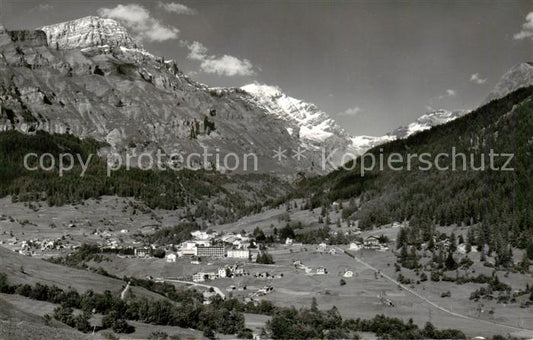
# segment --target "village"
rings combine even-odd
[[[109,228],[97,228],[90,234],[102,254],[107,254],[108,260],[97,264],[105,268],[106,262],[125,261],[133,266],[143,266],[143,263],[150,263],[141,277],[148,280],[193,286],[203,292],[206,304],[210,303],[212,297],[218,295],[224,298],[228,296],[236,297],[245,302],[259,303],[261,298],[274,292],[278,281],[285,281],[292,276],[333,276],[348,280],[359,275],[354,268],[347,267],[338,272],[326,264],[316,261],[317,257],[336,258],[345,256],[344,252],[373,251],[385,252],[389,250],[388,242],[375,235],[370,235],[365,238],[359,236],[356,240],[342,247],[322,242],[318,244],[304,244],[288,237],[278,243],[269,244],[267,248],[258,243],[253,233],[240,233],[197,230],[190,232],[189,239],[179,244],[145,244],[131,237],[128,229],[113,230]],[[37,237],[26,239],[5,235],[0,241],[2,245],[22,255],[46,258],[67,255],[78,250],[81,245],[76,236],[66,233],[54,239]],[[164,271],[152,272],[150,268],[164,263]],[[69,223],[66,230],[75,234],[75,225]],[[265,262],[261,260],[264,254],[274,259]],[[341,231],[331,231],[333,236]],[[361,235],[356,229],[356,234]]]
[[[337,259],[345,257],[344,251],[389,251],[388,244],[382,242],[379,237],[371,235],[360,241],[353,242],[343,248],[322,242],[318,244],[305,245],[287,237],[283,243],[269,245],[268,249],[259,249],[252,234],[236,233],[219,234],[215,232],[193,231],[190,239],[176,246],[168,244],[165,248],[165,257],[156,261],[165,261],[167,272],[174,272],[173,276],[162,277],[148,276],[147,279],[177,283],[189,283],[204,290],[205,303],[209,304],[212,297],[216,295],[237,297],[246,302],[258,303],[262,297],[273,293],[277,286],[276,282],[291,276],[331,276],[348,279],[358,276],[355,269],[347,267],[338,272],[319,261],[315,264],[316,257]],[[133,254],[128,257],[140,260],[153,258],[155,248],[150,246],[135,247]],[[275,263],[262,263],[262,253],[273,257]],[[172,271],[172,265],[176,266],[176,270]]]
[[[423,323],[435,317],[444,320],[445,316],[428,315],[427,308],[418,308],[413,315],[413,307],[423,301],[417,294],[428,296],[430,300],[463,313],[481,313],[489,318],[497,307],[496,302],[479,309],[479,303],[468,299],[475,287],[458,286],[448,280],[434,281],[427,272],[428,279],[417,281],[416,272],[404,268],[399,272],[398,261],[402,255],[397,246],[399,233],[409,225],[404,222],[396,222],[367,230],[360,230],[357,223],[352,223],[342,218],[340,204],[332,204],[323,216],[321,209],[303,210],[283,206],[224,225],[205,224],[201,219],[195,223],[185,220],[183,212],[163,213],[159,211],[137,214],[128,202],[105,196],[101,202],[95,201],[88,204],[68,207],[66,213],[58,214],[59,208],[41,208],[35,218],[28,215],[32,208],[20,204],[3,211],[0,221],[4,228],[0,236],[1,246],[22,255],[68,265],[127,281],[134,278],[147,284],[161,282],[174,285],[178,289],[193,289],[203,295],[203,304],[210,305],[218,299],[235,299],[258,307],[267,302],[283,307],[308,307],[314,298],[323,309],[336,307],[343,316],[372,318],[379,313],[391,316],[410,312],[416,322]],[[441,237],[454,233],[466,237],[466,229],[460,226],[440,228],[445,233],[434,239],[434,250],[445,252],[452,246],[450,237]],[[83,211],[96,207],[106,208],[106,213],[89,219]],[[467,253],[464,243],[456,242],[456,256]],[[475,262],[480,255],[473,246],[469,254]],[[475,271],[489,275],[491,269],[476,266]],[[515,304],[512,312],[524,314],[528,311]],[[424,262],[432,259],[423,253],[427,245],[421,245]],[[451,297],[444,293],[454,290]],[[489,264],[495,259],[487,258]],[[81,252],[89,256],[80,257]],[[21,267],[19,271],[28,271]]]

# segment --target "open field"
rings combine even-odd
[[[84,270],[80,270],[50,263],[43,260],[17,254],[4,248],[0,247],[0,272],[7,274],[10,284],[28,284],[32,285],[38,282],[47,285],[54,285],[65,290],[71,287],[81,293],[91,289],[92,291],[103,293],[106,289],[114,293],[120,293],[126,283],[123,281],[100,275]],[[132,292],[138,296],[145,296],[151,298],[161,298],[161,296],[140,287],[132,287]]]
[[[336,306],[345,318],[371,318],[378,314],[384,314],[393,317],[411,318],[418,324],[422,326],[429,321],[441,328],[459,328],[469,336],[504,334],[518,335],[519,328],[528,327],[533,321],[530,310],[520,308],[518,304],[503,305],[492,302],[484,302],[480,313],[478,308],[480,304],[469,300],[470,293],[482,285],[476,284],[459,285],[448,282],[434,282],[428,281],[412,287],[415,291],[443,308],[468,316],[512,327],[469,320],[451,315],[431,305],[382,277],[372,270],[340,252],[335,255],[317,254],[311,246],[306,250],[297,248],[291,253],[288,246],[281,246],[270,250],[277,264],[271,265],[245,263],[245,268],[251,275],[231,279],[227,278],[204,282],[222,289],[224,293],[243,298],[265,286],[274,286],[274,292],[258,298],[271,301],[277,305],[284,306],[309,307],[314,296],[317,300],[320,308],[327,309]],[[167,277],[189,275],[196,271],[212,271],[225,264],[239,262],[227,259],[219,260],[213,259],[199,265],[191,265],[188,259],[180,259],[175,263],[167,263],[162,259],[126,259],[115,257],[109,262],[105,261],[100,263],[107,270],[113,273],[137,276],[148,272],[155,277]],[[395,258],[391,252],[381,252],[365,250],[357,253],[363,259],[391,277],[396,278],[393,265]],[[312,274],[306,274],[303,270],[295,268],[292,263],[298,259],[313,269]],[[265,279],[254,277],[254,274],[267,272],[273,276],[283,274],[282,278]],[[517,274],[513,287],[524,287],[528,279]],[[328,270],[328,275],[316,275],[315,269],[322,266]],[[381,296],[393,301],[394,307],[386,306],[381,300]],[[355,275],[350,278],[343,278],[342,274],[347,270],[352,270]],[[439,295],[446,290],[452,291],[452,296],[444,299]],[[229,286],[246,287],[246,290],[229,290]],[[503,282],[513,281],[515,277],[509,274],[509,278],[502,278]],[[342,278],[347,285],[339,285]]]
[[[28,299],[21,296],[0,294],[0,339],[47,339],[54,340],[81,339],[100,339],[100,337],[79,332],[55,320],[51,320],[49,324],[46,324],[43,315],[53,310],[52,304]]]
[[[10,197],[0,198],[0,244],[11,249],[19,249],[21,240],[55,240],[60,239],[65,248],[87,242],[99,243],[104,244],[115,239],[121,246],[130,246],[134,244],[133,233],[151,233],[157,228],[179,224],[181,217],[180,211],[154,210],[148,208],[134,199],[104,196],[100,199],[90,199],[81,204],[60,206],[62,207],[48,206],[45,202],[29,203],[12,203]],[[42,254],[38,251],[35,255],[58,255],[65,251],[59,251]]]
[[[519,303],[503,304],[485,300],[475,302],[469,299],[471,292],[484,285],[471,283],[460,285],[450,282],[425,281],[408,287],[441,308],[475,319],[467,319],[449,313],[430,304],[339,251],[334,255],[318,254],[315,245],[292,246],[277,245],[268,249],[276,263],[272,265],[263,265],[235,259],[203,258],[201,264],[192,264],[189,257],[179,258],[176,263],[168,263],[163,259],[107,255],[104,261],[87,263],[93,268],[101,267],[113,275],[122,276],[165,278],[178,278],[189,281],[194,273],[201,271],[214,271],[226,265],[241,264],[250,275],[234,278],[218,279],[204,283],[220,288],[225,294],[245,299],[264,286],[273,286],[274,292],[253,299],[266,299],[280,306],[309,307],[314,296],[320,308],[327,309],[336,306],[345,318],[371,318],[378,314],[412,319],[422,327],[428,320],[439,328],[459,328],[469,336],[503,334],[519,335],[519,329],[533,324],[530,309],[520,307]],[[107,230],[124,244],[133,244],[131,235],[137,232],[152,233],[156,226],[168,226],[179,224],[180,212],[152,211],[141,212],[133,200],[104,197],[100,200],[89,200],[83,205],[59,207],[40,207],[37,212],[21,203],[12,203],[7,199],[0,200],[4,217],[0,224],[3,239],[8,239],[11,233],[21,240],[35,238],[52,238],[70,235],[72,243],[101,242],[102,237],[90,234],[93,229]],[[41,282],[65,288],[71,286],[81,292],[90,289],[101,291],[108,289],[118,294],[125,282],[89,272],[55,265],[32,257],[22,256],[1,248],[0,266],[6,270],[10,280],[15,283],[28,283]],[[219,232],[251,232],[258,226],[268,234],[273,226],[279,228],[286,224],[285,216],[286,208],[282,207],[246,217],[233,223],[209,228]],[[392,250],[385,252],[365,250],[355,253],[360,259],[393,279],[398,275],[394,267],[396,258]],[[319,209],[311,210],[290,209],[290,222],[301,222],[311,228],[318,226]],[[532,275],[498,272],[500,280],[512,286],[513,290],[523,289],[528,284],[533,285]],[[362,232],[361,237],[385,235],[391,240],[389,246],[393,250],[398,229],[385,226],[375,230]],[[478,274],[491,275],[493,269],[480,265],[477,252],[469,255],[474,262],[472,269]],[[465,235],[466,228],[446,227],[438,231]],[[306,274],[304,270],[295,268],[292,263],[297,260],[312,268],[311,274]],[[133,287],[134,294],[161,298],[156,294]],[[402,268],[402,275],[416,280],[415,272]],[[315,275],[318,267],[327,268],[328,275]],[[258,278],[253,275],[267,272],[276,278]],[[347,270],[354,271],[354,277],[343,279],[342,274]],[[340,229],[332,225],[332,230],[342,232],[350,229],[344,224]],[[381,297],[391,300],[395,307],[386,306]],[[331,211],[330,216],[333,222],[341,214]],[[250,320],[256,329],[265,323]],[[441,293],[451,291],[451,297],[442,298]],[[340,285],[341,277],[347,284]],[[127,229],[127,233],[119,233],[123,229]],[[144,328],[137,330],[143,334]]]

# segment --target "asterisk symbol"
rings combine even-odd
[[[300,161],[302,157],[303,158],[307,158],[304,155],[305,150],[304,150],[299,147],[298,148],[297,150],[292,150],[293,153],[292,158],[297,160]]]
[[[271,158],[277,158],[279,163],[280,161],[281,163],[282,158],[283,159],[288,157],[284,154],[288,151],[285,149],[282,150],[279,146],[277,150],[273,150],[274,152],[274,156]]]

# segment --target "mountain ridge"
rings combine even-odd
[[[37,29],[46,32],[49,46],[59,49],[66,49],[96,47],[107,45],[111,47],[123,47],[133,49],[145,50],[142,44],[134,39],[129,33],[125,27],[115,20],[107,18],[103,18],[94,16],[85,17],[55,24],[43,26]]]
[[[482,105],[486,104],[495,99],[499,99],[512,92],[513,92],[522,87],[533,85],[533,62],[522,62],[511,67],[507,72],[502,75],[492,90],[482,103]]]
[[[398,127],[382,136],[368,136],[364,135],[360,136],[356,136],[352,139],[354,147],[358,150],[358,154],[361,154],[377,146],[391,141],[408,138],[410,136],[429,129],[436,126],[447,123],[469,113],[469,110],[461,110],[451,111],[440,109],[425,113],[419,117],[413,122],[407,125]]]
[[[1,34],[12,39],[0,39],[0,48],[5,52],[0,67],[6,70],[4,79],[0,79],[0,94],[4,93],[0,126],[2,130],[15,129],[27,133],[40,129],[53,133],[72,133],[82,138],[89,137],[108,142],[112,146],[107,152],[137,153],[162,148],[166,154],[182,151],[188,154],[200,152],[207,148],[220,150],[221,154],[256,152],[262,163],[262,172],[276,172],[281,169],[286,173],[306,172],[325,173],[347,160],[342,155],[351,154],[356,156],[379,144],[406,137],[462,116],[467,112],[439,110],[424,114],[411,124],[396,129],[383,136],[351,136],[326,113],[313,104],[288,96],[279,87],[253,83],[237,88],[210,88],[191,79],[180,70],[176,61],[154,56],[132,37],[122,25],[114,20],[90,16],[82,18],[46,26],[36,31],[5,31]],[[322,149],[327,153],[336,149],[332,167],[321,168],[323,158]],[[278,148],[287,150],[289,155],[275,163],[271,153]],[[290,153],[301,148],[308,154],[295,162]],[[23,69],[38,69],[31,75]],[[208,166],[201,160],[198,166]]]
[[[192,80],[180,71],[175,61],[143,54],[142,50],[110,45],[106,48],[101,48],[106,41],[85,39],[99,35],[84,35],[81,40],[83,48],[71,45],[72,38],[61,44],[67,49],[49,48],[44,31],[6,31],[0,35],[0,51],[4,57],[0,61],[0,94],[2,101],[0,119],[0,130],[18,130],[29,134],[40,129],[52,133],[71,133],[82,138],[88,137],[108,142],[112,148],[108,152],[132,153],[153,152],[160,148],[167,154],[182,152],[186,154],[201,153],[208,148],[210,153],[217,149],[223,156],[231,152],[243,155],[254,151],[259,161],[259,172],[290,172],[299,171],[324,172],[318,166],[320,155],[316,152],[298,163],[289,157],[278,164],[272,160],[272,151],[278,147],[295,150],[301,142],[287,133],[284,121],[268,115],[264,110],[253,103],[243,91],[230,90],[219,92]],[[196,160],[197,166],[207,166],[203,160]]]

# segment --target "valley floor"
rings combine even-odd
[[[321,310],[336,306],[343,317],[371,319],[377,314],[412,320],[422,327],[428,321],[439,328],[454,328],[462,330],[468,337],[500,335],[522,337],[533,337],[533,315],[529,308],[521,308],[519,303],[504,304],[486,300],[474,301],[469,299],[471,292],[482,285],[470,283],[460,285],[443,281],[435,282],[428,280],[418,284],[400,285],[396,282],[394,243],[399,228],[386,226],[372,231],[363,231],[360,236],[385,235],[390,239],[390,250],[384,251],[369,250],[349,251],[356,256],[357,260],[343,253],[349,246],[328,246],[328,250],[335,249],[337,254],[318,253],[315,245],[274,245],[268,249],[276,263],[271,265],[260,264],[234,259],[205,259],[199,264],[192,264],[189,257],[180,258],[174,263],[168,263],[163,259],[108,255],[105,261],[88,263],[90,267],[100,268],[117,277],[131,276],[143,279],[148,276],[158,279],[179,278],[184,281],[190,281],[193,273],[201,271],[214,271],[222,266],[241,263],[250,275],[234,278],[225,278],[204,282],[204,284],[216,287],[226,294],[244,299],[265,286],[273,287],[272,293],[253,295],[257,299],[269,300],[280,306],[309,307],[315,297]],[[111,238],[117,238],[124,244],[136,244],[131,234],[152,232],[151,225],[166,226],[180,222],[179,212],[155,211],[133,213],[134,200],[104,196],[100,201],[90,200],[79,206],[33,208],[22,203],[11,203],[9,198],[1,199],[0,241],[3,247],[16,249],[23,240],[66,237],[72,245],[93,241],[105,242],[105,238],[90,232],[95,229],[108,231]],[[281,228],[287,223],[284,219],[285,208],[270,210],[244,218],[231,224],[209,227],[216,232],[251,232],[258,226],[267,232],[274,227]],[[525,274],[498,272],[499,278],[516,290],[533,284],[531,274]],[[319,211],[299,210],[295,209],[290,211],[290,220],[312,226],[320,215]],[[479,255],[473,252],[469,256],[474,262],[474,272],[490,275],[493,269],[482,266],[479,261]],[[264,325],[268,318],[248,314],[247,321],[249,327],[257,330]],[[131,322],[137,329],[133,336],[144,337],[155,328]],[[12,296],[1,297],[21,309],[26,309],[24,298]],[[48,307],[34,304],[32,314],[41,315],[46,312]],[[296,260],[312,269],[309,274],[293,265]],[[180,330],[179,335],[199,337],[196,331]],[[464,232],[460,227],[447,227],[442,230],[460,234]],[[402,269],[403,275],[415,278],[413,271]],[[315,270],[322,267],[327,270],[327,275],[318,275]],[[50,256],[50,252],[36,253],[33,257]],[[269,273],[269,278],[259,278],[254,274]],[[451,291],[451,297],[441,297],[442,292]],[[341,232],[350,227],[330,227]],[[354,273],[353,277],[342,276],[348,270]],[[175,329],[171,327],[167,333],[174,334]],[[60,254],[68,253],[69,249],[63,249]],[[175,285],[188,286],[184,282]]]

